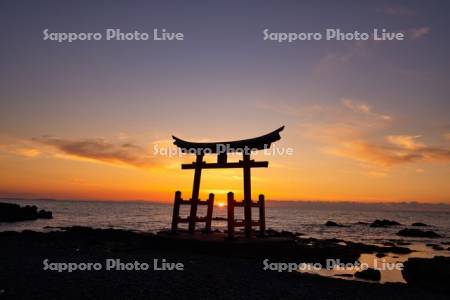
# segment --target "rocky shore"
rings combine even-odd
[[[409,284],[383,284],[352,281],[322,277],[295,272],[263,271],[262,260],[268,258],[275,261],[318,262],[329,257],[353,262],[362,253],[381,253],[385,252],[408,253],[409,248],[394,245],[376,246],[341,241],[336,239],[322,240],[302,238],[294,233],[271,231],[271,237],[254,240],[251,244],[242,240],[226,241],[220,238],[220,231],[210,236],[198,233],[195,238],[184,238],[182,234],[174,236],[167,232],[155,234],[109,229],[95,229],[83,227],[71,227],[44,233],[29,231],[0,233],[0,297],[22,299],[62,298],[66,299],[97,298],[121,299],[128,298],[177,299],[293,299],[396,299],[400,298],[419,299],[447,299],[449,271],[448,264],[437,272],[418,272],[428,268],[428,261],[412,262],[403,275]],[[184,264],[184,271],[86,271],[60,272],[43,269],[45,259],[52,262],[103,262],[107,259],[119,259],[124,262],[162,260]],[[423,276],[427,276],[429,284],[420,284]],[[435,269],[441,262],[430,264]]]
[[[21,205],[10,203],[0,203],[0,222],[14,222],[34,220],[41,218],[44,219],[52,219],[52,212],[44,210],[38,210],[37,206],[33,205],[19,206]]]

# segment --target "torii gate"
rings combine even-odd
[[[280,134],[278,134],[284,129],[284,125],[278,129],[268,134],[255,138],[236,141],[209,143],[204,143],[188,142],[173,136],[175,145],[179,147],[183,152],[196,154],[196,161],[190,164],[182,164],[182,169],[195,169],[193,184],[192,195],[190,200],[183,200],[181,197],[181,191],[176,191],[175,196],[172,223],[172,231],[178,230],[178,223],[189,223],[189,232],[194,233],[197,222],[206,222],[205,230],[210,231],[211,227],[212,215],[214,200],[214,194],[210,194],[208,200],[202,202],[199,198],[200,181],[201,177],[202,169],[235,168],[243,168],[244,198],[242,202],[235,201],[233,192],[229,192],[227,202],[228,208],[227,212],[228,228],[228,237],[234,237],[234,226],[244,226],[246,237],[251,237],[252,231],[252,226],[259,226],[261,235],[264,235],[265,227],[265,212],[264,195],[259,195],[259,202],[253,202],[251,198],[251,168],[268,168],[268,161],[255,161],[250,158],[250,151],[269,149],[272,143],[281,139]],[[231,152],[243,152],[243,160],[236,162],[227,162],[227,154]],[[181,204],[191,205],[189,217],[185,218],[180,218],[179,213],[179,208]],[[237,221],[234,218],[234,207],[240,207],[244,206],[244,221]],[[205,217],[197,217],[197,209],[198,205],[208,205],[207,214]],[[217,163],[207,163],[203,161],[204,154],[217,154]],[[260,216],[259,221],[252,221],[252,207],[259,207]]]

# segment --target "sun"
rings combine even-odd
[[[218,203],[217,206],[219,207],[223,207],[226,205],[223,203]]]

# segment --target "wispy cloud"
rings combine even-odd
[[[409,38],[413,40],[416,40],[421,38],[425,36],[430,33],[430,27],[426,26],[422,26],[424,27],[414,28],[413,28],[406,30],[406,33]]]
[[[421,136],[419,135],[414,136],[406,135],[391,135],[386,137],[387,141],[392,144],[408,150],[416,150],[427,146],[424,144],[417,141]]]
[[[386,15],[397,16],[402,16],[411,17],[416,15],[415,11],[407,6],[399,5],[388,4],[381,7],[377,9],[377,11]]]
[[[364,102],[359,102],[349,99],[344,99],[341,99],[341,103],[347,108],[354,112],[364,114],[375,117],[376,118],[387,121],[391,121],[392,119],[391,115],[385,114],[381,114],[374,112],[370,105]]]
[[[387,167],[401,164],[423,162],[450,162],[450,149],[442,147],[432,146],[428,146],[423,143],[416,142],[417,136],[398,135],[400,136],[386,136],[385,141],[373,142],[362,140],[347,141],[328,149],[328,153],[358,161],[361,161]]]
[[[52,147],[63,154],[79,158],[114,164],[120,164],[143,168],[144,167],[149,167],[153,165],[153,161],[145,149],[135,144],[129,143],[122,143],[118,144],[112,143],[104,139],[92,139],[72,140],[54,137],[43,136],[45,137],[35,138],[32,141],[48,146]]]

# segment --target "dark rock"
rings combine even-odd
[[[39,210],[38,214],[38,218],[47,219],[52,219],[53,215],[52,217],[52,213],[51,211],[47,211],[40,209],[42,210]]]
[[[219,221],[227,221],[227,218],[225,217],[213,217],[212,220]]]
[[[382,243],[384,246],[395,247],[396,246],[395,243],[391,242],[384,242]]]
[[[410,242],[402,241],[398,241],[397,244],[401,246],[410,245],[412,244]]]
[[[380,220],[376,219],[375,221],[370,224],[370,227],[385,227],[392,226],[401,225],[401,224],[395,221],[388,220],[384,219],[385,220]]]
[[[368,280],[379,281],[381,278],[381,274],[379,270],[371,269],[373,268],[368,268],[368,269],[356,272],[354,275],[357,278]]]
[[[417,237],[436,238],[441,236],[432,231],[425,231],[418,229],[413,229],[405,228],[396,233],[398,234],[397,235],[409,237]]]
[[[292,232],[283,230],[283,231],[280,232],[280,236],[283,237],[295,237],[295,234]]]
[[[52,212],[43,210],[38,210],[36,206],[25,205],[27,206],[21,206],[17,204],[9,203],[0,203],[0,222],[14,222],[31,220],[35,220],[39,218],[52,219]]]
[[[325,226],[332,227],[342,227],[344,226],[333,221],[327,221],[325,224]]]
[[[432,259],[418,258],[409,258],[404,264],[404,268],[402,271],[402,275],[409,285],[441,290],[450,290],[450,257],[437,256]]]
[[[358,221],[360,222],[356,222],[355,225],[367,225],[370,223],[364,222]]]
[[[386,256],[386,254],[384,253],[377,253],[376,256],[377,258],[381,258]]]
[[[418,226],[422,227],[429,226],[427,224],[419,222],[414,222],[416,223],[412,223],[411,226],[415,226],[420,227]]]

